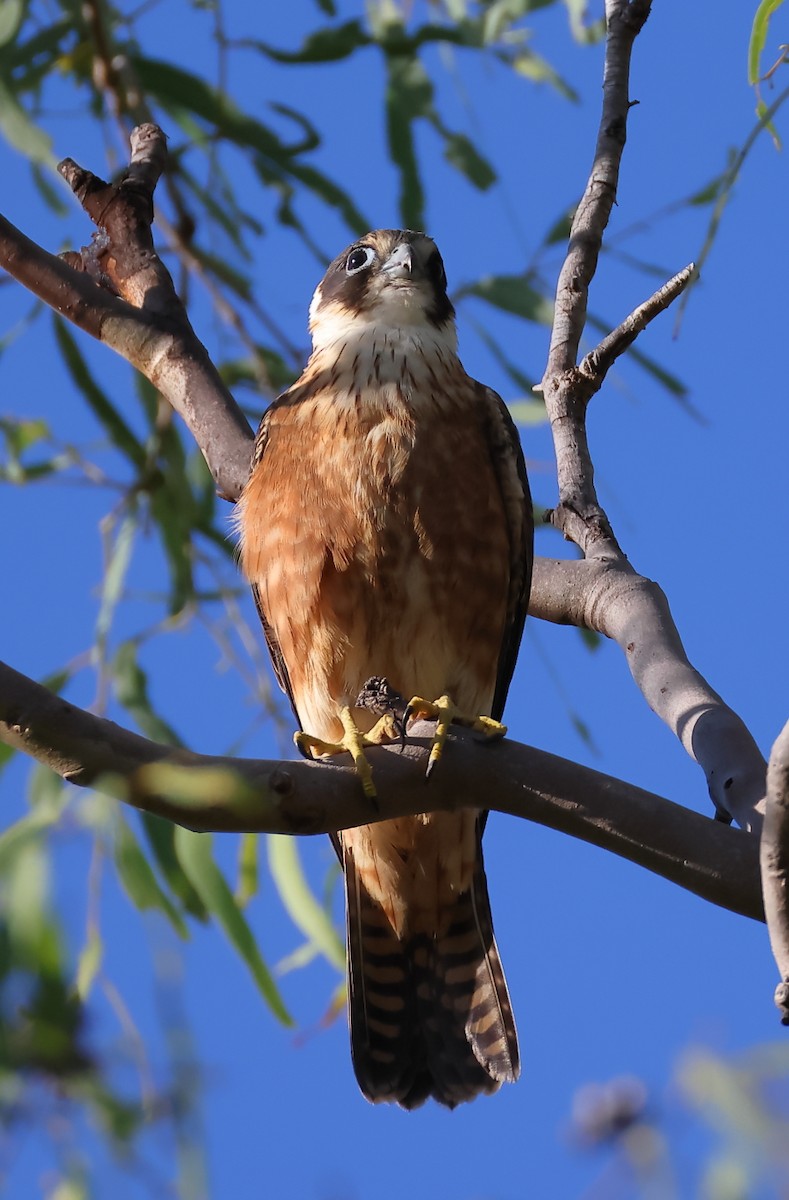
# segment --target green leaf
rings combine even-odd
[[[574,39],[581,44],[586,45],[594,44],[602,40],[605,34],[605,19],[601,18],[587,23],[588,5],[588,0],[564,0],[568,13],[571,32]]]
[[[102,581],[99,612],[96,622],[96,640],[101,646],[105,645],[115,611],[120,600],[131,559],[131,554],[138,523],[137,511],[133,508],[124,515],[114,534],[110,547]]]
[[[553,315],[553,302],[534,288],[526,275],[499,275],[486,277],[471,285],[466,285],[457,291],[457,297],[461,298],[468,295],[477,297],[500,309],[542,325],[550,326]]]
[[[599,650],[603,642],[603,638],[601,634],[594,630],[582,626],[577,628],[583,642],[587,649],[591,651],[595,651]]]
[[[412,124],[418,118],[432,116],[433,86],[422,65],[416,57],[390,56],[387,60],[386,117],[390,155],[400,174],[400,194],[399,201],[402,224],[407,228],[418,229],[424,227],[424,192],[417,163]]]
[[[546,423],[547,417],[544,403],[536,399],[511,400],[507,406],[514,421],[518,424],[524,426],[536,426]]]
[[[132,640],[127,640],[120,645],[112,661],[112,678],[114,690],[117,699],[132,716],[138,726],[145,735],[153,740],[175,746],[183,746],[182,741],[172,727],[154,711],[148,693],[147,675],[138,663],[136,643]]]
[[[464,134],[455,133],[446,135],[444,154],[446,160],[464,175],[480,190],[487,190],[497,179],[496,173],[490,164],[476,149],[471,141]]]
[[[287,166],[292,153],[269,128],[256,119],[247,115],[220,89],[213,87],[200,77],[164,61],[132,55],[131,60],[143,89],[166,107],[171,104],[190,111],[203,120],[213,125],[227,139],[237,145],[257,151],[283,166]]]
[[[182,867],[177,855],[175,845],[175,826],[171,822],[152,814],[144,813],[141,817],[142,826],[158,867],[172,892],[181,902],[188,913],[202,922],[206,922],[209,915],[197,891],[193,888]]]
[[[372,226],[368,218],[364,216],[346,192],[339,187],[323,173],[312,166],[291,162],[288,166],[288,173],[318,196],[331,207],[336,209],[355,233],[360,234],[369,230]]]
[[[41,441],[50,437],[50,427],[44,419],[29,419],[9,417],[0,417],[0,431],[3,435],[9,451],[14,457],[19,458],[25,450]]]
[[[269,868],[284,905],[291,918],[311,944],[315,945],[328,961],[340,971],[345,971],[345,953],[343,943],[327,910],[319,904],[310,888],[303,871],[296,839],[285,835],[269,835],[267,839]]]
[[[212,856],[212,835],[195,833],[178,826],[175,831],[175,846],[180,861],[189,879],[207,909],[218,921],[231,943],[248,967],[262,995],[280,1021],[288,1026],[293,1024],[271,974],[263,961],[251,930],[222,874]]]
[[[254,833],[246,833],[241,835],[239,847],[238,870],[238,879],[235,892],[235,898],[240,907],[245,907],[249,901],[257,894],[259,887],[258,854],[259,842],[258,835]]]
[[[5,46],[14,39],[21,24],[26,6],[26,0],[5,0],[0,7],[0,46]]]
[[[53,320],[55,337],[70,377],[107,433],[111,441],[129,460],[137,469],[142,470],[146,464],[146,451],[116,408],[94,380],[82,355],[64,320],[54,315]]]
[[[513,68],[517,73],[535,83],[546,83],[551,86],[565,98],[577,103],[580,98],[576,90],[567,83],[546,60],[532,50],[524,50],[513,57],[510,61]],[[508,57],[502,56],[505,62]]]
[[[770,20],[773,14],[782,4],[784,0],[761,0],[754,16],[748,48],[748,81],[750,85],[755,85],[761,80],[761,58],[766,42]]]
[[[0,76],[0,132],[10,144],[27,158],[55,170],[57,164],[51,148],[51,138],[33,121]]]
[[[372,40],[358,19],[353,19],[338,26],[321,28],[307,36],[300,49],[295,51],[280,50],[267,43],[257,40],[246,43],[275,61],[283,63],[322,63],[339,61],[352,55],[356,50],[370,45]]]
[[[133,832],[119,811],[115,825],[113,854],[120,881],[131,901],[140,910],[157,909],[165,915],[181,938],[185,939],[189,936],[186,926],[180,914],[161,887]]]
[[[103,953],[103,944],[99,931],[93,926],[90,930],[87,941],[79,955],[75,989],[78,997],[83,1002],[87,999],[101,964]]]

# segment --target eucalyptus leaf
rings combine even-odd
[[[223,875],[212,857],[212,835],[196,833],[176,826],[175,844],[178,857],[189,879],[209,913],[217,920],[233,946],[249,969],[256,984],[272,1011],[284,1025],[292,1025],[293,1021],[284,1004],[274,980],[261,955],[251,930]]]

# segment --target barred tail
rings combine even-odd
[[[410,1110],[431,1097],[451,1108],[482,1093],[496,1092],[501,1083],[516,1080],[520,1072],[518,1044],[508,991],[494,937],[485,875],[480,850],[471,889],[457,896],[440,936],[419,933],[404,943],[398,938],[381,906],[370,897],[354,864],[352,850],[345,848],[350,1033],[354,1069],[362,1092],[373,1102],[396,1102]]]

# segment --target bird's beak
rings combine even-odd
[[[384,264],[382,270],[389,279],[410,279],[412,274],[412,247],[402,242],[395,249]]]

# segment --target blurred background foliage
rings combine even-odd
[[[123,170],[130,128],[155,120],[170,136],[170,164],[157,192],[157,243],[186,303],[210,328],[215,361],[253,424],[265,403],[299,374],[307,353],[306,340],[295,345],[279,320],[276,282],[265,275],[266,239],[288,238],[313,261],[316,281],[339,245],[375,225],[345,185],[342,162],[324,163],[321,113],[298,107],[300,75],[320,64],[329,72],[352,72],[361,56],[375,59],[385,140],[358,148],[374,171],[394,172],[401,225],[423,229],[428,196],[424,148],[442,157],[461,188],[494,189],[499,169],[477,137],[471,105],[465,128],[445,112],[442,83],[468,55],[576,102],[573,80],[539,52],[532,19],[539,9],[560,8],[578,45],[595,44],[604,30],[583,0],[439,0],[423,7],[403,0],[370,0],[363,12],[339,14],[332,0],[316,0],[311,28],[297,45],[273,45],[254,6],[244,9],[246,30],[230,36],[224,0],[196,0],[182,6],[182,43],[170,59],[157,34],[157,1],[115,5],[101,0],[5,0],[0,9],[0,135],[21,154],[33,184],[63,229],[61,249],[90,235],[55,172],[53,127],[68,114],[69,152],[85,167],[111,177]],[[46,1184],[52,1200],[76,1200],[91,1193],[92,1167],[78,1149],[86,1121],[127,1166],[145,1177],[135,1138],[145,1124],[168,1123],[178,1149],[180,1195],[201,1196],[206,1187],[199,1135],[200,1074],[167,955],[156,964],[162,1026],[169,1053],[167,1078],[153,1079],[132,1015],[102,966],[101,879],[112,870],[137,909],[159,912],[180,940],[193,922],[217,921],[279,1021],[291,1020],[278,986],[282,973],[321,959],[331,967],[325,1019],[342,1011],[343,945],[336,926],[336,867],[319,890],[306,878],[295,841],[269,838],[265,865],[300,938],[280,963],[266,961],[244,913],[260,886],[258,838],[239,837],[234,875],[216,863],[211,839],[124,811],[103,797],[79,795],[42,767],[31,768],[25,813],[0,836],[0,1103],[3,1151],[24,1123],[46,1125],[59,1149],[60,1168]],[[101,527],[104,563],[92,643],[43,681],[65,692],[78,676],[92,678],[94,712],[113,712],[151,738],[179,746],[178,713],[157,712],[141,652],[186,623],[201,623],[250,697],[251,723],[225,751],[241,751],[262,721],[277,723],[285,747],[291,722],[272,690],[259,631],[247,624],[226,516],[201,457],[149,385],[130,371],[123,394],[108,394],[72,329],[21,292],[21,316],[0,334],[0,352],[21,337],[31,349],[50,325],[64,374],[79,392],[92,423],[90,435],[75,437],[70,413],[55,424],[34,412],[0,415],[0,482],[20,489],[54,481],[97,489],[107,501]],[[682,1100],[710,1119],[720,1141],[710,1158],[704,1194],[722,1200],[748,1195],[749,1181],[764,1171],[787,1175],[786,1055],[766,1049],[743,1064],[691,1059],[680,1070]],[[508,401],[519,422],[541,423],[545,413],[531,390],[543,367],[498,340],[484,318],[491,308],[543,328],[551,322],[553,285],[573,213],[560,210],[532,252],[506,272],[462,280],[452,298],[509,383]],[[577,1145],[614,1147],[600,1195],[615,1195],[614,1176],[623,1170],[651,1195],[674,1195],[661,1111],[633,1085],[582,1096],[572,1122]],[[81,946],[69,945],[50,892],[53,834],[92,838],[86,926]],[[747,145],[720,175],[675,204],[709,207],[709,251],[731,186],[747,155]],[[135,591],[131,562],[140,543],[156,544],[161,562],[159,587],[142,595]],[[94,1045],[90,1003],[99,989],[118,1018],[115,1051]],[[679,403],[688,404],[682,381],[638,350],[631,357]],[[768,20],[777,5],[762,3],[754,24],[753,83],[759,83]],[[260,73],[261,102],[251,111],[240,106],[232,80],[249,71]],[[210,46],[211,67],[189,70],[183,49],[193,38]],[[649,293],[671,272],[634,258]],[[754,136],[773,121],[778,105],[759,100]],[[591,315],[593,328],[607,331],[624,313]],[[319,214],[337,234],[324,243]],[[0,771],[11,756],[0,746]],[[583,731],[583,714],[569,713]]]

